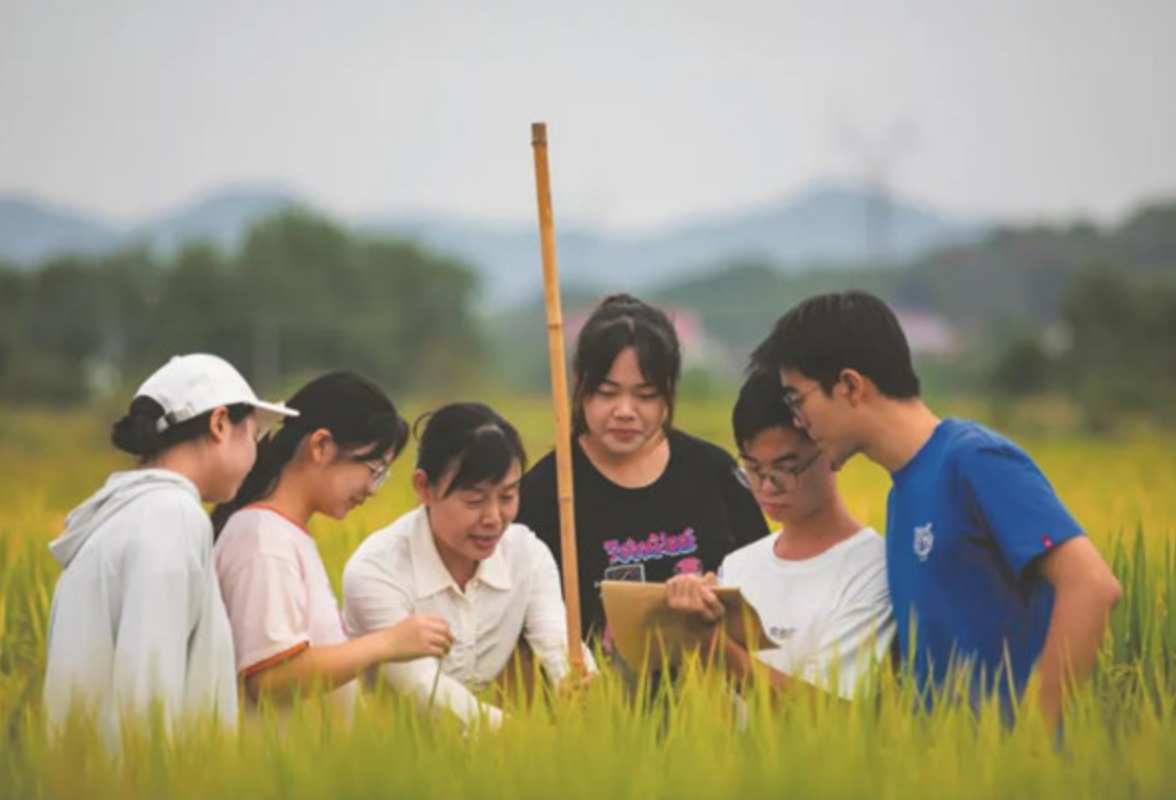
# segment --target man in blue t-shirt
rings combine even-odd
[[[1012,442],[971,421],[937,418],[922,401],[907,342],[894,313],[878,297],[853,291],[812,297],[789,311],[752,355],[752,365],[779,372],[786,401],[800,424],[831,458],[836,468],[859,452],[889,471],[894,482],[888,500],[887,567],[900,651],[922,687],[941,688],[956,666],[969,670],[974,700],[998,690],[1003,700],[1020,696],[1034,670],[1039,680],[1041,711],[1049,723],[1060,721],[1065,692],[1091,670],[1109,615],[1121,592],[1118,582],[1029,456]]]

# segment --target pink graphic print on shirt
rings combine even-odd
[[[638,563],[670,557],[686,555],[697,551],[698,547],[693,528],[688,526],[680,535],[668,535],[663,532],[650,534],[643,541],[631,537],[625,540],[611,539],[603,542],[603,546],[609,557],[609,565]]]

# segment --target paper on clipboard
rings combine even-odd
[[[693,616],[672,610],[668,607],[665,583],[641,583],[605,580],[600,585],[603,603],[615,647],[625,661],[635,669],[647,664],[661,664],[676,665],[684,652],[696,649],[706,642],[713,631],[713,627]],[[720,623],[732,639],[750,650],[772,648],[776,646],[767,635],[758,614],[742,595],[737,587],[710,587],[725,608],[725,615]]]

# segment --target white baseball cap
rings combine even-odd
[[[165,412],[157,423],[157,431],[161,433],[171,427],[222,406],[245,404],[255,407],[259,437],[280,418],[298,416],[298,411],[281,404],[260,401],[245,379],[229,362],[215,355],[198,353],[172,357],[166,364],[150,376],[137,390],[135,397],[146,396],[160,404]]]

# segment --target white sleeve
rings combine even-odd
[[[188,677],[188,642],[198,620],[212,560],[192,544],[206,536],[211,547],[211,527],[199,525],[189,510],[171,502],[144,510],[139,521],[146,533],[125,551],[120,579],[122,586],[114,645],[112,677],[114,694],[120,712],[145,713],[158,703],[168,723],[183,713]]]
[[[543,665],[551,681],[557,683],[565,677],[569,670],[566,605],[563,601],[559,574],[551,550],[537,538],[529,542],[536,563],[524,620],[524,637]],[[585,666],[588,672],[596,672],[596,666],[588,648],[581,644]]]
[[[731,580],[732,570],[730,554],[722,560],[716,572],[716,583],[720,586],[728,586],[732,585]]]
[[[846,591],[826,619],[816,648],[804,662],[803,669],[797,677],[831,691],[835,690],[844,699],[854,698],[859,683],[867,678],[876,662],[885,657],[895,630],[884,559],[877,559],[864,564],[847,579]]]
[[[427,713],[436,713],[443,709],[456,715],[465,726],[475,728],[484,723],[493,731],[502,724],[503,712],[494,706],[480,702],[464,684],[441,671],[441,662],[435,658],[423,658],[408,662],[387,662],[381,669],[381,673],[394,690],[414,697],[420,710]]]
[[[494,730],[502,723],[502,712],[495,707],[482,703],[459,681],[439,672],[441,665],[437,658],[423,658],[405,662],[386,662],[380,669],[381,675],[396,692],[416,698],[419,709],[426,712],[447,708],[467,726],[473,727],[484,721]],[[344,606],[344,621],[349,636],[356,637],[393,626],[407,618],[418,610],[407,590],[395,583],[390,575],[364,561],[351,561],[345,568],[343,582]]]
[[[244,676],[259,672],[298,653],[310,645],[310,611],[307,605],[307,591],[298,564],[294,559],[272,553],[256,552],[221,576],[220,585],[233,633],[237,674]]]

